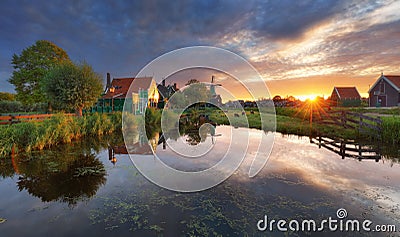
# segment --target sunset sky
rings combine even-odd
[[[0,1],[0,90],[13,92],[13,86],[7,82],[13,70],[11,60],[13,53],[19,54],[22,50],[40,39],[50,40],[65,50],[74,61],[86,60],[94,69],[105,77],[106,71],[116,77],[133,76],[150,61],[165,53],[182,47],[202,45],[220,47],[231,51],[247,59],[260,73],[266,81],[272,95],[291,95],[302,97],[312,94],[328,96],[335,85],[340,86],[356,86],[363,97],[380,74],[400,74],[400,1],[350,1],[346,0],[306,1],[169,1]]]

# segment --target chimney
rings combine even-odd
[[[107,81],[106,88],[110,88],[111,86],[111,80],[110,73],[107,73]]]

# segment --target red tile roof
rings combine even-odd
[[[102,96],[102,99],[123,98],[127,97],[130,98],[132,97],[132,92],[138,93],[139,89],[148,89],[150,86],[153,79],[152,77],[141,77],[139,78],[113,78],[113,79],[110,86],[114,88],[114,93],[113,91],[112,93],[110,89],[107,89],[106,94]],[[129,90],[129,89],[132,83],[132,87],[130,93]]]
[[[111,83],[111,87],[115,88],[114,92],[111,92],[108,88],[106,94],[102,96],[102,99],[110,99],[114,97],[115,98],[125,98],[127,95],[127,93],[131,84],[134,80],[136,78],[113,78],[112,82]],[[127,96],[130,97],[132,96]]]
[[[385,77],[390,81],[396,86],[397,86],[397,90],[398,89],[400,88],[400,76],[390,75],[384,75],[384,77]]]
[[[356,88],[357,87],[334,87],[334,92],[335,90],[337,94],[339,98],[340,99],[361,99],[361,97],[359,93]]]

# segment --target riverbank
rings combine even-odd
[[[343,128],[342,126],[332,124],[328,125],[314,122],[310,123],[310,110],[302,108],[276,108],[276,131],[285,134],[292,134],[304,136],[313,136],[321,134],[325,136],[350,140],[365,139],[374,140],[378,139],[376,135],[381,135],[380,139],[383,143],[394,144],[400,144],[400,124],[399,109],[387,109],[383,110],[385,116],[379,116],[380,109],[368,110],[363,110],[359,108],[351,109],[347,108],[346,111],[357,112],[361,113],[374,111],[375,117],[379,117],[382,121],[381,130],[381,134],[377,134],[372,131],[365,133],[359,133],[358,129]],[[229,119],[223,114],[228,112],[228,116],[232,118],[231,122],[245,128],[247,125],[246,118],[250,128],[262,129],[261,119],[258,110],[254,108],[255,109],[246,109],[244,116],[239,110],[229,110],[224,112],[220,110],[207,109],[203,112],[209,115],[211,120],[219,124],[229,125]],[[319,118],[323,112],[320,110],[316,110],[311,113],[314,120]]]
[[[121,131],[122,117],[122,113],[100,114],[95,113],[79,117],[71,117],[60,113],[48,119],[41,122],[27,122],[10,125],[4,125],[0,126],[0,157],[5,157],[9,155],[13,152],[29,152],[33,150],[41,150],[58,144],[69,143],[75,140],[85,137],[96,137]]]
[[[21,152],[29,152],[33,150],[41,150],[56,145],[66,143],[86,137],[100,136],[116,132],[122,132],[122,113],[117,112],[108,114],[88,114],[82,117],[73,117],[60,114],[41,122],[27,122],[10,125],[6,125],[0,126],[0,157],[4,157],[9,156],[12,152],[16,153]],[[346,129],[338,125],[327,125],[316,123],[310,123],[310,111],[303,108],[276,108],[276,131],[285,134],[291,134],[303,136],[315,136],[320,135],[350,140],[370,139],[371,140],[376,139],[376,134],[360,134],[357,129]],[[275,130],[271,126],[273,117],[267,117],[271,122],[265,121],[269,125],[262,127],[260,115],[257,109],[246,109],[245,114],[232,109],[227,112],[216,109],[208,108],[196,114],[207,114],[212,121],[218,124],[225,125],[233,125],[239,127],[247,127],[259,129]],[[381,117],[382,121],[380,138],[379,142],[393,145],[400,144],[400,118],[397,114],[398,110],[395,109],[391,110],[384,110],[386,116]],[[147,110],[145,122],[153,128],[160,127],[161,111],[155,110]],[[138,121],[135,115],[124,117],[126,126],[136,130]],[[319,111],[313,111],[313,117],[317,119]],[[225,113],[229,114],[233,121],[229,121]],[[379,115],[379,110],[376,109],[372,112]],[[149,131],[145,130],[149,137]]]

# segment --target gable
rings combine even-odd
[[[134,93],[138,93],[140,89],[141,90],[148,90],[152,84],[153,80],[153,78],[151,77],[141,77],[139,78],[135,78],[135,80],[133,80],[131,88],[130,87],[131,93],[129,94]]]
[[[388,75],[386,76],[382,74],[371,87],[368,92],[369,93],[375,89],[378,85],[381,80],[382,82],[382,80],[386,82],[385,84],[387,84],[394,88],[396,90],[400,92],[400,76],[394,76]]]

